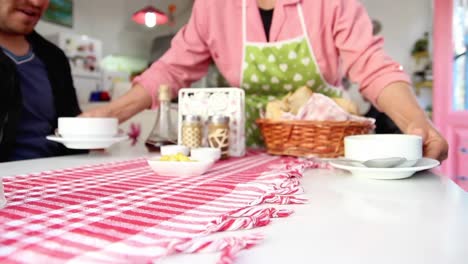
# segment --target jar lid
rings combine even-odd
[[[228,116],[218,115],[212,115],[214,116],[209,116],[208,120],[210,123],[219,124],[228,124],[229,122],[229,118]]]
[[[201,116],[197,115],[183,115],[182,118],[183,122],[201,122]]]

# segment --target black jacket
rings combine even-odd
[[[75,90],[72,79],[70,66],[67,58],[61,49],[34,32],[26,37],[34,48],[35,55],[39,57],[46,67],[54,98],[54,103],[58,117],[70,117],[79,115],[81,111],[78,104]],[[20,86],[20,80],[16,70],[16,64],[0,50],[0,162],[6,161],[14,148],[16,131],[22,108],[22,98]],[[56,156],[71,154],[78,152],[69,150],[63,147]],[[57,128],[57,121],[56,119],[52,127]]]

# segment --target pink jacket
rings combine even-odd
[[[409,83],[409,77],[402,71],[402,67],[386,55],[383,49],[383,38],[372,36],[372,24],[363,6],[356,0],[277,0],[270,32],[270,41],[279,41],[293,38],[302,34],[296,4],[301,2],[312,47],[321,71],[327,82],[339,87],[343,75],[349,76],[352,81],[360,84],[362,94],[374,104],[383,88],[394,82],[401,81]],[[167,84],[173,89],[174,95],[180,88],[189,87],[191,83],[201,78],[206,74],[209,65],[212,59],[231,86],[240,87],[242,53],[243,49],[242,30],[242,0],[196,0],[189,23],[181,29],[173,40],[170,50],[146,71],[135,79],[134,83],[142,85],[151,95],[156,95],[158,87],[162,84]],[[263,26],[255,0],[247,0],[247,39],[251,41],[266,42]],[[153,106],[157,105],[157,98],[153,97]]]

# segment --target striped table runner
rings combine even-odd
[[[210,237],[217,232],[256,228],[269,224],[272,218],[285,217],[291,214],[292,210],[276,209],[274,204],[301,204],[307,201],[299,196],[303,192],[299,180],[305,169],[317,166],[314,162],[266,155],[260,152],[249,152],[245,157],[219,162],[207,173],[199,177],[188,178],[159,176],[152,171],[144,159],[140,159],[24,175],[3,179],[8,205],[0,211],[0,263],[148,263],[172,254],[208,252],[221,252],[219,263],[231,263],[238,252],[256,245],[261,241],[262,235],[235,236],[231,231],[228,237],[216,239]]]

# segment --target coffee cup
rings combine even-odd
[[[382,159],[400,157],[406,159],[405,166],[414,166],[423,156],[423,146],[422,137],[414,135],[394,134],[375,134],[371,135],[358,135],[345,137],[344,142],[345,159],[355,160],[364,162],[365,161],[375,159]]]
[[[116,136],[118,133],[118,118],[102,118],[74,117],[60,117],[58,120],[58,133],[61,137],[68,138],[81,138],[85,137],[94,138],[107,138]]]

